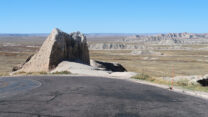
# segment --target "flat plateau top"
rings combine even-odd
[[[31,76],[33,77],[0,78],[0,116],[3,117],[32,117],[49,117],[53,116],[58,117],[197,117],[208,117],[208,112],[207,110],[208,106],[208,101],[198,98],[177,93],[163,89],[155,87],[142,84],[135,83],[123,80],[114,79],[108,78],[94,77],[62,76]]]

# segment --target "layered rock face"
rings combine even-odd
[[[170,33],[164,34],[148,35],[140,35],[130,36],[125,39],[125,40],[129,41],[128,40],[130,41],[131,40],[138,40],[153,41],[168,40],[183,39],[206,39],[208,38],[208,34],[206,33],[202,34],[188,33],[184,32],[186,33]]]
[[[71,61],[78,62],[89,65],[90,63],[89,52],[87,44],[87,41],[85,36],[79,32],[75,32],[70,34],[63,32],[56,28],[52,32],[47,38],[43,44],[38,52],[33,56],[31,58],[28,62],[25,63],[19,71],[30,72],[47,72],[55,68],[60,62],[65,61]]]

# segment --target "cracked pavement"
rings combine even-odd
[[[15,80],[20,82],[25,81],[29,83],[28,79],[33,81],[40,82],[41,86],[37,87],[38,85],[33,84],[37,88],[30,88],[27,84],[21,85],[24,90],[18,90],[18,93],[13,94],[13,91],[8,91],[6,97],[0,97],[0,116],[3,117],[72,117],[197,117],[204,117],[208,116],[207,107],[208,109],[208,101],[198,98],[173,92],[168,90],[146,85],[123,80],[107,78],[97,77],[93,77],[85,76],[87,77],[73,76],[27,76],[29,77],[6,78],[4,79],[11,80]],[[0,92],[2,89],[1,85],[5,88],[6,84],[0,84]],[[11,95],[8,93],[12,93]]]

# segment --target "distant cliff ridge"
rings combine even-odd
[[[201,34],[193,33],[188,33],[184,32],[186,33],[171,33],[165,34],[149,35],[139,35],[129,36],[125,38],[126,41],[139,40],[154,41],[167,40],[182,39],[208,39],[208,33]]]
[[[208,33],[201,34],[191,33],[167,33],[169,34],[164,34],[146,35],[133,35],[124,37],[121,39],[120,39],[109,41],[97,43],[92,43],[94,42],[89,43],[89,48],[93,50],[94,49],[101,49],[99,50],[106,49],[145,49],[147,45],[169,45],[174,47],[164,48],[158,48],[158,47],[155,49],[188,49],[186,48],[182,48],[179,46],[175,46],[177,45],[181,45],[200,44],[208,44]],[[148,49],[150,49],[149,47]]]
[[[158,46],[153,49],[188,49],[183,47],[180,47],[180,45],[189,45],[204,44],[208,45],[208,33],[179,33],[156,34],[124,34],[95,34],[91,33],[86,35],[87,40],[88,38],[89,49],[94,50],[98,49],[101,50],[106,49],[110,50],[119,49],[152,49],[147,45],[171,45],[168,47],[169,48]],[[0,34],[0,45],[6,46],[13,45],[21,45],[23,41],[25,45],[30,46],[41,46],[46,37],[43,34],[42,36],[37,34],[18,34],[18,36],[14,36],[17,34]],[[29,45],[27,44],[31,44],[32,41],[33,45]]]

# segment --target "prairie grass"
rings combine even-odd
[[[0,73],[0,76],[9,76],[9,73]]]
[[[153,77],[150,76],[145,74],[138,74],[138,75],[131,77],[138,80],[142,80],[158,84],[166,85],[170,86],[174,86],[185,89],[195,91],[199,91],[208,92],[208,88],[206,87],[204,87],[199,84],[193,84],[189,83],[189,80],[184,80],[184,79],[177,81],[173,82],[173,83],[172,85],[172,81],[168,81],[161,78]]]
[[[150,76],[157,77],[161,77],[166,76],[170,77],[174,74],[175,76],[182,75],[204,75],[208,73],[207,71],[208,67],[208,51],[194,50],[196,51],[184,50],[162,50],[158,51],[165,54],[163,56],[153,55],[132,55],[130,54],[131,50],[92,50],[91,49],[90,54],[91,59],[97,60],[101,60],[111,62],[116,62],[120,63],[129,71],[131,71],[139,73],[144,73]]]
[[[131,50],[90,50],[90,57],[91,59],[104,61],[111,62],[117,62],[121,64],[129,71],[131,71],[139,73],[143,73],[150,76],[155,77],[163,77],[165,76],[170,77],[174,74],[175,76],[182,75],[204,75],[208,73],[207,71],[208,67],[208,51],[202,50],[197,50],[197,49],[202,47],[206,47],[208,45],[183,45],[184,47],[188,47],[196,49],[194,50],[154,50],[154,51],[163,53],[165,54],[161,56],[157,55],[131,55]],[[31,49],[23,47],[17,47],[20,49],[14,49],[13,47],[9,47],[7,48],[0,48],[1,49],[0,54],[0,73],[3,74],[8,74],[12,69],[15,65],[24,63],[24,62],[27,58],[29,56],[37,51],[37,49]],[[152,46],[156,46],[161,47],[157,45],[152,45]]]
[[[27,75],[31,76],[38,75],[47,75],[49,73],[45,72],[27,72],[27,73],[23,71],[19,71],[21,72],[15,72],[14,75],[26,75],[27,77]]]
[[[71,74],[71,72],[67,71],[63,71],[61,72],[55,72],[51,74]]]

